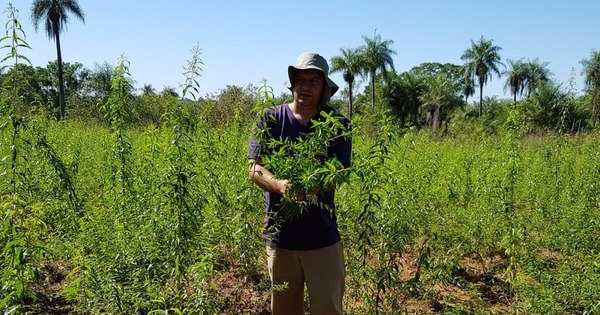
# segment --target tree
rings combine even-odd
[[[58,104],[58,73],[56,61],[50,61],[46,67],[35,67],[25,64],[20,64],[15,67],[10,68],[8,74],[12,76],[14,74],[19,73],[19,87],[21,95],[20,98],[27,109],[39,107],[47,109],[50,114],[58,116],[58,108],[54,106]],[[90,73],[89,70],[84,68],[82,64],[78,63],[64,63],[63,67],[64,71],[64,86],[65,94],[67,99],[71,96],[78,96],[82,94],[84,85],[88,82]]]
[[[142,88],[141,87],[142,95],[151,95],[155,94],[156,90],[155,89],[152,85],[153,84],[144,84]]]
[[[243,87],[232,85],[228,85],[217,93],[212,93],[206,96],[206,100],[202,101],[200,108],[201,114],[211,126],[225,125],[237,121],[249,121],[255,117],[253,113],[252,108],[257,101],[257,89],[252,85]]]
[[[359,74],[361,69],[361,56],[358,49],[345,49],[340,49],[341,55],[332,57],[331,60],[331,65],[330,72],[343,72],[343,76],[344,80],[348,85],[349,99],[349,115],[351,119],[353,112],[353,85],[355,78],[356,74]]]
[[[100,100],[100,103],[104,104],[108,99],[111,89],[111,82],[113,78],[115,71],[115,66],[112,65],[105,61],[101,64],[96,64],[94,69],[91,74],[88,84],[88,95]]]
[[[375,82],[377,71],[380,70],[386,78],[388,65],[395,72],[392,56],[397,53],[389,47],[394,43],[392,40],[381,41],[381,36],[376,34],[373,38],[363,37],[366,45],[359,47],[359,52],[361,60],[361,72],[365,75],[369,76],[371,80],[371,86],[372,92],[371,97],[372,105],[375,106]]]
[[[419,122],[419,109],[421,105],[419,98],[425,89],[426,89],[422,75],[416,73],[411,70],[397,75],[395,73],[391,73],[388,84],[383,87],[383,96],[386,102],[393,112],[400,120],[402,124],[409,122],[412,126],[417,126]]]
[[[527,61],[525,70],[526,74],[526,80],[528,96],[535,92],[541,84],[549,81],[552,73],[548,68],[548,62],[540,62],[538,58]]]
[[[449,80],[445,73],[440,73],[438,74],[429,76],[426,80],[427,89],[419,98],[422,103],[422,107],[430,113],[432,131],[436,131],[440,127],[442,118],[442,112],[456,101],[456,95],[460,89],[455,82]]]
[[[478,78],[480,94],[480,101],[479,116],[482,116],[483,106],[483,86],[492,78],[492,74],[495,73],[498,77],[502,76],[498,66],[502,65],[499,51],[503,48],[493,45],[493,40],[487,40],[482,36],[478,42],[476,43],[471,40],[472,46],[464,52],[460,59],[466,61],[466,75],[473,78]]]
[[[88,82],[91,72],[89,69],[84,68],[82,64],[77,62],[75,63],[64,62],[62,66],[63,70],[63,79],[65,99],[68,99],[70,95],[74,95],[80,93],[83,89],[83,84]],[[56,61],[49,61],[44,72],[48,80],[48,89],[54,89],[55,91],[59,90],[59,82],[58,65]]]
[[[591,99],[591,104],[594,111],[594,121],[596,125],[600,119],[600,51],[592,50],[590,59],[585,59],[581,61],[583,68],[582,74],[584,75],[585,79],[584,81],[587,92]]]
[[[576,104],[575,97],[569,91],[565,91],[561,86],[549,81],[541,81],[535,92],[525,101],[526,109],[532,121],[536,126],[556,130],[560,132],[573,131],[579,130],[586,125],[585,120],[585,116],[578,108]]]
[[[59,115],[60,119],[64,118],[65,104],[65,98],[63,76],[62,60],[60,44],[60,34],[68,21],[68,13],[72,14],[83,22],[85,21],[83,12],[79,6],[77,0],[34,0],[31,11],[31,17],[36,32],[40,23],[44,19],[44,27],[47,35],[50,39],[54,39],[56,44],[58,69],[59,85],[59,106],[60,110]]]
[[[169,95],[176,98],[179,98],[179,94],[177,93],[175,88],[171,86],[164,86],[162,92],[161,90],[160,95]]]
[[[18,87],[19,94],[19,98],[22,102],[23,107],[20,108],[26,111],[29,110],[32,105],[44,104],[46,100],[45,97],[46,95],[43,90],[40,78],[40,71],[29,64],[17,64],[7,69],[9,70],[4,74],[0,75],[0,86],[6,88],[13,87]]]
[[[419,110],[422,104],[420,98],[427,90],[432,77],[435,77],[444,74],[447,80],[451,82],[454,87],[459,87],[459,91],[464,89],[464,71],[463,66],[448,63],[426,62],[414,67],[408,73],[403,73],[401,77],[407,92],[408,97],[405,102],[409,106],[411,115],[413,116],[413,124],[417,124]]]
[[[60,108],[57,107],[59,98],[60,84],[57,61],[49,61],[46,68],[36,67],[36,79],[44,95],[43,99],[44,101],[42,105],[46,108],[51,115],[60,118]],[[70,63],[66,62],[62,64],[63,74],[63,89],[66,101],[73,97],[81,96],[85,95],[91,72],[80,63]]]
[[[409,71],[402,74],[401,77],[401,81],[403,84],[406,97],[406,106],[413,125],[417,126],[419,122],[419,110],[421,106],[421,102],[419,98],[425,90],[426,86],[424,78]]]
[[[471,96],[475,95],[475,81],[473,77],[469,72],[469,67],[463,66],[461,70],[463,74],[463,79],[462,92],[465,97],[465,102],[466,104],[468,100]]]
[[[517,95],[522,95],[527,86],[526,81],[526,65],[522,58],[515,61],[510,59],[508,61],[508,69],[504,73],[507,78],[505,84],[505,92],[508,88],[513,98],[513,103],[516,104]]]
[[[526,92],[528,97],[540,87],[542,83],[549,81],[552,74],[548,68],[548,62],[540,62],[537,58],[532,60],[524,61],[522,58],[515,61],[511,60],[508,60],[508,68],[504,73],[507,77],[505,84],[505,90],[509,88],[512,96],[513,94],[513,102],[516,103],[517,94],[522,96]]]
[[[412,68],[410,72],[420,76],[426,77],[433,76],[440,74],[446,74],[446,79],[453,82],[453,84],[462,88],[464,83],[464,71],[463,66],[450,63],[425,62],[427,63],[422,63],[418,66]]]

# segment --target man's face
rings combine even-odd
[[[296,72],[292,88],[294,100],[298,105],[303,106],[311,107],[315,106],[318,107],[321,100],[324,87],[324,80],[322,72],[314,69],[310,69],[308,70],[301,70]]]

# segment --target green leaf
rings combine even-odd
[[[171,308],[168,310],[173,311],[177,314],[182,315],[183,315],[182,311],[178,308]]]

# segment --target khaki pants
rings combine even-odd
[[[342,241],[333,245],[316,250],[298,251],[274,248],[267,246],[268,267],[272,285],[286,285],[287,287],[281,290],[274,290],[271,297],[271,306],[273,315],[283,314],[288,315],[303,314],[304,288],[305,282],[307,288],[311,315],[326,314],[342,314],[342,300],[345,288],[345,279],[343,250]]]

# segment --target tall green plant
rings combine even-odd
[[[362,288],[359,293],[369,314],[381,314],[384,308],[385,300],[385,293],[395,277],[391,274],[399,271],[387,263],[387,258],[393,257],[395,253],[385,251],[387,241],[380,242],[383,233],[382,228],[386,223],[382,222],[382,210],[386,201],[384,187],[386,179],[380,175],[388,171],[387,165],[389,161],[390,145],[395,138],[389,121],[382,121],[380,129],[376,131],[372,139],[363,145],[363,151],[354,151],[353,158],[352,183],[358,184],[352,188],[357,200],[345,214],[353,224],[350,230],[349,252],[357,256],[348,263],[348,268],[355,278],[356,283]],[[355,132],[361,128],[360,116],[354,116],[352,123]]]
[[[26,297],[33,297],[32,293],[28,287],[31,282],[36,279],[37,269],[33,262],[40,259],[43,252],[41,239],[46,228],[44,223],[19,195],[18,178],[21,156],[21,151],[28,141],[21,136],[24,126],[24,119],[21,115],[18,107],[20,94],[19,83],[20,74],[18,68],[22,60],[29,62],[26,56],[20,52],[21,48],[30,48],[25,39],[25,34],[18,19],[18,10],[9,3],[6,12],[8,19],[5,25],[6,29],[6,36],[0,38],[0,43],[4,44],[1,48],[10,50],[1,61],[13,60],[12,66],[14,70],[1,88],[8,93],[0,96],[0,111],[3,120],[0,129],[12,127],[10,149],[11,154],[10,165],[10,173],[11,189],[10,193],[0,192],[0,209],[3,215],[3,219],[0,226],[0,240],[3,244],[0,266],[1,270],[0,307],[7,314],[23,309]],[[2,69],[9,67],[4,65]]]
[[[253,205],[242,204],[237,207],[242,207],[239,212],[241,227],[234,233],[235,241],[237,244],[237,249],[239,253],[241,265],[244,271],[257,272],[257,265],[251,259],[256,257],[258,250],[263,248],[261,239],[257,236],[257,232],[254,226],[255,218],[251,210]],[[258,112],[264,115],[264,110],[275,105],[274,101],[275,99],[272,87],[268,85],[267,80],[261,80],[261,84],[257,90],[256,101],[253,108],[253,112]],[[246,187],[237,202],[246,202],[251,203],[252,183],[248,182]],[[257,242],[258,239],[261,243]]]
[[[348,181],[348,175],[351,169],[346,169],[337,158],[327,160],[322,164],[314,163],[327,154],[327,146],[338,138],[350,137],[350,129],[342,123],[342,119],[322,110],[320,120],[313,120],[312,129],[310,133],[294,142],[287,140],[280,140],[272,138],[264,144],[270,153],[262,159],[266,168],[273,171],[278,177],[287,179],[290,183],[289,194],[284,195],[283,202],[289,204],[288,209],[293,209],[289,216],[299,215],[309,204],[317,202],[317,197],[311,193],[319,189],[336,187],[343,183]],[[296,196],[301,196],[306,199],[299,200]]]
[[[70,169],[67,166],[47,137],[44,129],[38,125],[31,128],[35,138],[35,142],[33,148],[41,152],[58,177],[58,182],[66,195],[67,195],[68,201],[74,214],[78,216],[82,215],[82,202],[76,190],[73,176]]]
[[[259,93],[263,95],[263,99],[256,104],[255,108],[259,110],[259,123],[266,128],[256,128],[253,136],[260,144],[263,151],[268,153],[261,156],[261,160],[265,167],[274,173],[279,178],[284,178],[291,182],[287,192],[283,197],[284,208],[286,212],[279,220],[285,220],[299,215],[311,204],[318,203],[317,198],[313,193],[319,189],[327,189],[337,187],[344,182],[348,182],[351,169],[345,168],[337,158],[326,160],[321,163],[317,162],[328,156],[327,150],[329,145],[338,139],[351,137],[351,127],[343,121],[345,118],[337,115],[333,112],[321,111],[318,117],[312,120],[312,127],[310,132],[301,136],[295,141],[288,139],[281,139],[270,132],[265,126],[275,118],[266,113],[265,109],[273,106],[272,92],[265,82],[263,87],[259,88]]]
[[[193,196],[192,184],[197,174],[195,170],[196,163],[194,157],[191,153],[194,143],[192,135],[196,127],[195,121],[191,120],[186,111],[186,107],[190,102],[188,98],[195,100],[199,89],[198,78],[201,72],[201,49],[197,46],[192,49],[192,56],[184,68],[185,81],[182,86],[183,94],[183,100],[179,100],[177,104],[168,114],[172,128],[172,137],[168,153],[169,159],[169,166],[163,186],[168,199],[168,210],[174,221],[172,228],[173,238],[170,242],[170,256],[172,257],[174,282],[173,286],[175,309],[180,312],[185,310],[186,300],[192,294],[187,290],[190,258],[185,256],[189,252],[193,235],[201,232],[199,228],[202,215],[201,210],[204,198],[200,196]]]
[[[509,263],[506,269],[509,284],[514,284],[516,280],[519,256],[520,254],[520,244],[524,237],[524,230],[520,223],[519,216],[519,212],[517,208],[517,187],[520,174],[522,154],[520,142],[523,135],[523,125],[524,119],[521,112],[517,110],[512,110],[505,124],[505,140],[507,148],[507,160],[505,163],[504,176],[499,184],[503,213],[506,226],[502,241],[502,245],[505,253],[509,259]]]
[[[111,92],[106,105],[106,115],[112,130],[116,137],[113,152],[116,158],[118,164],[115,170],[115,175],[121,196],[126,197],[131,191],[132,187],[131,154],[132,148],[131,141],[126,133],[126,128],[130,115],[129,111],[131,98],[131,85],[128,79],[129,73],[129,61],[122,55],[114,71],[114,74],[111,80]],[[126,202],[121,204],[123,207]]]
[[[3,244],[0,266],[0,282],[4,284],[0,289],[0,310],[4,310],[7,315],[19,310],[23,310],[26,304],[26,298],[35,299],[35,294],[31,288],[31,284],[38,278],[39,274],[38,264],[45,252],[44,239],[48,230],[46,224],[40,218],[40,208],[39,204],[30,205],[24,200],[15,195],[0,195],[0,208],[3,214],[3,219],[0,226],[0,240]]]
[[[260,157],[265,167],[281,178],[287,179],[290,184],[288,191],[281,202],[285,203],[283,216],[278,219],[283,221],[299,215],[307,209],[309,205],[319,203],[314,192],[320,189],[327,189],[337,187],[343,183],[348,182],[351,168],[345,168],[337,158],[328,159],[321,163],[317,162],[328,156],[328,146],[338,139],[350,137],[350,127],[342,121],[346,118],[321,110],[320,116],[312,120],[312,128],[310,132],[300,137],[295,141],[288,139],[280,139],[270,134],[270,130],[258,130],[255,136],[268,154]],[[267,115],[264,119],[264,125],[272,118]]]
[[[16,194],[18,189],[17,178],[19,171],[18,161],[20,156],[27,152],[25,145],[34,145],[28,149],[39,149],[57,174],[61,184],[68,196],[74,210],[79,211],[80,204],[69,172],[53,147],[48,141],[42,128],[28,124],[22,114],[21,87],[23,73],[19,72],[22,65],[30,65],[29,59],[21,53],[21,49],[31,49],[26,41],[26,37],[21,24],[17,18],[18,11],[10,3],[6,11],[9,18],[5,25],[6,29],[6,36],[0,38],[0,44],[7,41],[11,42],[4,45],[0,48],[9,50],[0,63],[13,59],[12,69],[7,80],[3,82],[2,89],[7,92],[0,98],[0,114],[8,119],[0,125],[0,129],[12,126],[12,134],[10,147],[11,153],[11,181],[12,193]],[[34,139],[26,139],[22,133],[29,130]],[[10,66],[6,65],[1,68],[2,70]]]
[[[13,60],[12,65],[1,66],[0,71],[12,66],[14,70],[10,74],[9,78],[3,82],[2,89],[7,93],[0,99],[0,110],[3,118],[7,117],[7,121],[0,123],[0,128],[12,127],[12,134],[10,147],[11,155],[11,180],[12,194],[17,194],[17,188],[18,158],[20,147],[21,135],[21,131],[24,119],[21,115],[19,108],[20,100],[19,102],[20,88],[19,79],[20,75],[18,66],[22,63],[21,59],[30,65],[29,59],[21,52],[21,48],[31,49],[26,40],[26,36],[21,24],[18,19],[18,10],[9,3],[6,12],[8,19],[5,25],[6,31],[6,35],[0,39],[1,49],[9,50],[0,62],[0,64],[6,61]]]
[[[182,87],[182,95],[183,99],[189,98],[193,101],[197,101],[197,97],[199,92],[199,84],[198,79],[201,75],[202,70],[201,66],[204,64],[200,57],[201,57],[202,51],[198,44],[191,49],[192,55],[190,59],[186,61],[186,65],[183,72],[185,80],[181,87]]]

